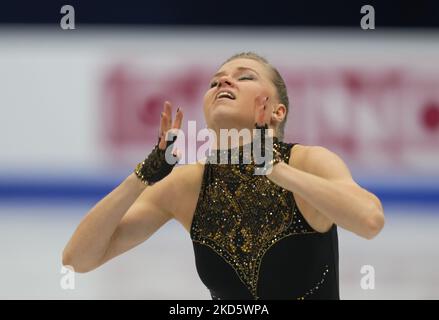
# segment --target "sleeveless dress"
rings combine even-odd
[[[194,249],[196,268],[201,280],[209,290],[212,299],[339,299],[338,250],[338,242],[337,229],[335,224],[325,233],[316,232],[306,221],[296,204],[293,193],[276,185],[263,175],[254,175],[255,167],[253,162],[243,161],[244,145],[236,148],[216,150],[208,157],[205,165],[200,192],[190,230],[190,235]],[[289,162],[290,152],[295,144],[278,141],[276,147],[285,163]],[[218,164],[220,157],[227,157],[228,163]]]

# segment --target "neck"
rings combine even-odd
[[[241,137],[243,136],[233,137],[229,136],[227,137],[222,137],[224,138],[219,137],[219,139],[214,139],[213,143],[212,144],[212,150],[226,150],[235,149],[251,143],[252,141],[251,137]]]
[[[211,150],[228,150],[238,148],[252,143],[252,138],[254,133],[253,130],[245,130],[244,134],[238,134],[241,131],[239,130],[236,131],[237,134],[225,134],[221,134],[220,130],[214,130],[214,134],[211,141]],[[275,141],[277,139],[276,134],[274,137]]]
[[[241,127],[236,124],[232,127],[228,127],[226,126],[222,128],[217,127],[211,128],[214,134],[212,138],[211,148],[214,150],[224,150],[237,148],[252,142],[253,133],[253,128],[249,126],[247,127]]]

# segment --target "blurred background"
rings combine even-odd
[[[439,299],[439,134],[439,4],[433,1],[378,3],[371,1],[284,3],[278,2],[192,3],[169,1],[147,2],[38,2],[12,1],[1,4],[0,21],[0,299],[210,299],[209,293],[197,276],[191,241],[186,231],[177,222],[169,222],[145,243],[90,273],[75,275],[75,290],[62,289],[61,252],[80,220],[95,203],[119,184],[150,151],[156,141],[160,111],[166,99],[185,111],[184,132],[188,131],[187,120],[195,120],[197,130],[205,127],[201,100],[210,78],[224,60],[238,52],[253,51],[264,56],[277,67],[287,83],[291,104],[285,140],[308,145],[321,145],[335,152],[345,160],[357,182],[382,199],[387,220],[382,233],[370,242],[339,228],[340,264],[340,291],[342,299]],[[363,265],[371,265],[375,271],[375,289],[364,290],[360,285]],[[362,29],[362,5],[372,5],[375,13],[374,29]],[[74,9],[75,29],[63,29],[61,20],[69,12],[60,10],[67,3]]]

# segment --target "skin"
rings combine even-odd
[[[237,59],[224,64],[218,71],[211,81],[211,87],[206,93],[203,101],[204,106],[203,110],[208,127],[215,131],[217,137],[220,135],[220,129],[253,129],[256,122],[261,123],[267,123],[273,131],[285,117],[286,113],[286,106],[277,102],[276,93],[276,89],[271,80],[270,70],[260,63],[251,59]],[[216,95],[223,90],[230,90],[236,96],[235,100],[225,99],[216,99]],[[264,106],[267,112],[264,113]]]
[[[200,190],[204,167],[201,163],[175,167],[168,176],[151,186],[146,186],[132,173],[117,187],[93,207],[82,220],[63,251],[63,264],[72,266],[76,272],[88,272],[145,241],[170,219],[177,219],[189,233]],[[318,146],[295,145],[292,149],[289,163],[278,163],[267,178],[293,193],[296,202],[305,219],[317,232],[326,232],[334,223],[367,239],[375,237],[383,227],[384,223],[383,209],[380,201],[375,195],[361,187],[353,180],[349,170],[343,160],[334,153],[325,148]],[[252,59],[235,59],[223,65],[212,79],[211,84],[204,97],[203,108],[208,127],[212,129],[218,134],[220,128],[253,129],[255,123],[261,124],[266,123],[275,130],[286,115],[286,107],[278,102],[269,69],[264,65]],[[173,119],[171,103],[165,102],[160,125],[162,138],[159,145],[163,150],[165,146],[165,133],[171,130],[181,128],[183,112],[180,108]],[[222,99],[215,99],[217,93],[223,89],[231,90],[236,96],[236,100]]]

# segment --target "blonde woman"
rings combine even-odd
[[[220,129],[261,129],[263,139],[266,129],[273,129],[274,137],[266,135],[273,155],[272,161],[262,164],[268,174],[255,174],[255,168],[262,168],[254,152],[249,163],[242,161],[247,146],[255,150],[255,136],[249,141],[242,140],[223,149],[217,142],[206,161],[176,167],[166,160],[175,138],[166,138],[166,133],[170,134],[181,127],[183,113],[180,108],[172,118],[172,105],[166,101],[162,115],[159,142],[149,156],[117,187],[94,206],[82,220],[63,252],[63,264],[73,266],[76,272],[88,272],[145,241],[170,219],[177,219],[190,234],[193,244],[198,274],[214,299],[339,299],[338,252],[337,226],[370,240],[384,227],[384,217],[381,202],[375,195],[361,187],[353,179],[349,170],[340,157],[323,147],[283,142],[283,136],[289,105],[285,83],[277,70],[263,58],[253,53],[241,53],[227,60],[213,77],[204,97],[204,113],[207,126],[220,137]],[[224,164],[216,161],[223,155],[229,162]],[[231,162],[238,154],[238,163]]]

